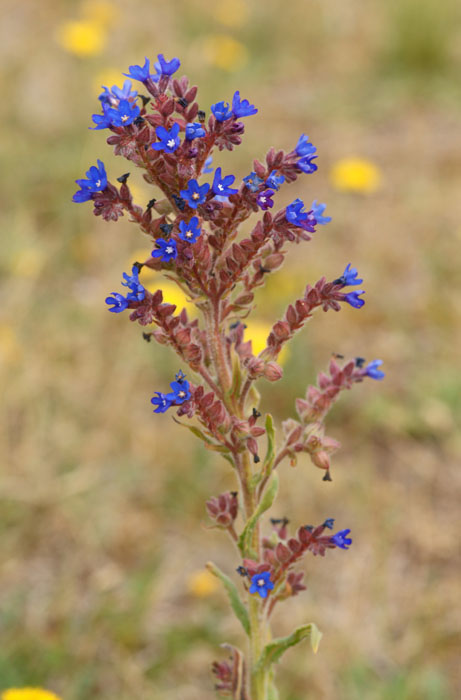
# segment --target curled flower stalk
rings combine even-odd
[[[236,474],[235,490],[210,497],[205,506],[211,525],[227,533],[238,554],[222,571],[210,562],[208,568],[222,583],[248,642],[244,651],[227,645],[231,658],[213,663],[216,692],[236,700],[273,700],[276,696],[274,665],[287,649],[308,638],[316,652],[321,634],[313,622],[299,626],[287,637],[273,639],[269,624],[275,607],[304,590],[302,564],[303,557],[325,555],[328,550],[347,550],[353,541],[346,526],[333,533],[334,518],[315,525],[299,523],[290,531],[287,518],[268,518],[287,461],[295,466],[299,453],[306,453],[325,481],[331,480],[331,457],[340,444],[326,433],[325,418],[341,392],[368,378],[382,380],[381,361],[356,358],[339,364],[335,358],[295,405],[297,416],[285,419],[278,439],[271,415],[259,402],[258,381],[281,381],[283,372],[276,360],[285,344],[319,311],[339,311],[345,304],[357,310],[364,306],[363,289],[353,289],[364,282],[350,263],[331,281],[324,277],[308,286],[271,327],[264,349],[255,355],[243,322],[253,310],[255,290],[282,266],[290,245],[308,246],[318,227],[329,222],[324,205],[314,200],[310,209],[299,197],[277,211],[278,190],[317,171],[316,148],[303,133],[289,152],[270,148],[263,163],[255,159],[252,172],[240,178],[220,167],[212,167],[213,150],[232,150],[242,142],[246,118],[253,117],[259,110],[237,91],[230,100],[219,100],[206,111],[198,108],[196,87],[190,85],[186,76],[174,77],[181,64],[177,57],[169,61],[160,53],[156,62],[130,66],[122,89],[114,86],[100,95],[102,113],[93,115],[94,130],[108,131],[107,143],[133,167],[140,168],[153,189],[152,198],[144,205],[133,202],[128,171],[110,182],[103,161],[89,168],[72,200],[77,203],[92,202],[95,214],[112,223],[125,215],[151,240],[152,252],[147,260],[133,262],[131,273],[122,273],[121,287],[105,298],[109,312],[125,314],[143,327],[143,338],[168,346],[178,355],[180,368],[168,387],[153,388],[151,401],[156,420],[165,420],[160,414],[175,414],[175,423],[190,430],[207,448],[221,455]],[[187,312],[164,300],[161,288],[151,293],[140,281],[144,266],[165,274],[184,291],[199,313],[192,321]],[[239,233],[239,226],[253,215],[255,223],[247,237]],[[137,81],[144,95],[133,89],[131,80]]]

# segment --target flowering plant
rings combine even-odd
[[[245,119],[259,110],[236,92],[231,101],[213,104],[208,119],[195,100],[197,91],[185,77],[173,78],[181,63],[175,58],[168,62],[161,53],[152,70],[147,57],[143,66],[130,66],[127,76],[143,84],[148,95],[139,95],[128,79],[122,88],[105,88],[100,97],[102,113],[93,116],[94,130],[109,129],[108,145],[144,172],[144,179],[163,193],[161,199],[151,199],[145,207],[134,204],[126,173],[117,178],[119,187],[109,181],[102,161],[90,167],[73,198],[77,203],[92,200],[95,214],[113,222],[126,213],[151,240],[153,250],[149,259],[134,263],[130,272],[122,275],[126,293],[114,292],[105,300],[111,313],[129,311],[131,320],[152,328],[143,337],[172,347],[187,371],[179,370],[167,391],[156,391],[151,401],[156,414],[177,409],[175,421],[198,437],[208,449],[219,453],[234,469],[237,489],[209,499],[205,507],[214,526],[226,532],[238,549],[237,573],[225,573],[209,562],[208,567],[225,587],[233,610],[250,642],[247,656],[230,646],[231,661],[213,664],[217,692],[241,700],[277,699],[273,665],[288,648],[309,637],[315,652],[321,635],[314,623],[304,624],[285,637],[272,639],[269,626],[274,607],[305,589],[298,565],[307,554],[324,556],[327,550],[348,549],[352,541],[346,528],[333,534],[333,517],[315,526],[301,525],[290,535],[287,520],[271,519],[271,532],[262,534],[261,519],[276,499],[280,466],[285,459],[295,465],[299,453],[307,453],[314,465],[323,471],[323,481],[330,481],[330,457],[340,444],[325,434],[325,417],[341,392],[366,378],[382,379],[381,361],[356,358],[340,364],[332,358],[329,367],[296,403],[297,419],[289,418],[282,423],[282,438],[277,442],[271,414],[262,415],[255,383],[259,380],[279,381],[283,374],[277,360],[282,348],[318,309],[339,311],[343,302],[357,309],[363,306],[363,290],[349,290],[363,283],[350,263],[332,282],[323,277],[286,308],[283,318],[274,322],[263,350],[255,355],[243,321],[252,311],[255,290],[282,265],[289,246],[310,241],[318,226],[331,221],[324,213],[326,205],[315,202],[308,208],[300,198],[273,214],[274,198],[282,185],[317,170],[315,146],[302,134],[290,153],[270,148],[263,163],[255,159],[253,171],[235,188],[236,177],[216,168],[210,183],[201,178],[212,171],[212,150],[231,150],[241,143]],[[162,272],[182,289],[200,313],[200,321],[164,301],[161,289],[151,293],[140,283],[139,272],[144,266]],[[239,226],[255,213],[258,220],[248,236],[239,235]]]

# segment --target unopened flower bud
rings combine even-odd
[[[212,519],[217,527],[226,528],[231,526],[237,516],[238,510],[238,497],[236,492],[226,492],[210,499],[206,502],[206,506],[209,517]]]
[[[277,381],[282,378],[283,374],[283,369],[275,362],[272,361],[267,363],[264,367],[264,377],[268,380],[272,382]]]

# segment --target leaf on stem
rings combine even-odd
[[[265,473],[269,474],[274,460],[275,452],[275,431],[273,423],[273,419],[271,414],[266,414],[265,426],[267,437],[267,450],[266,455],[264,460],[264,464],[263,468]]]
[[[251,551],[251,543],[253,532],[258,521],[262,514],[270,508],[276,496],[278,488],[278,477],[275,473],[261,500],[253,514],[247,522],[239,538],[238,543],[239,548],[243,555],[252,558],[256,558],[255,553]]]
[[[219,578],[225,588],[230,600],[231,606],[236,616],[241,623],[247,635],[250,636],[250,623],[247,610],[242,601],[235,585],[229,577],[225,574],[212,562],[208,562],[206,566],[209,571],[218,578]]]
[[[308,637],[310,638],[311,646],[314,652],[317,652],[319,644],[322,634],[314,623],[310,623],[297,628],[291,635],[281,638],[275,639],[264,647],[263,651],[260,658],[257,663],[256,668],[261,671],[269,668],[271,664],[276,663],[287,649],[299,643]]]

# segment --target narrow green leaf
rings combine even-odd
[[[314,623],[311,623],[297,628],[291,635],[281,638],[275,639],[266,645],[256,666],[256,669],[261,670],[269,668],[271,664],[276,663],[287,649],[299,643],[308,637],[310,638],[312,649],[316,654],[322,634]]]
[[[255,511],[246,524],[238,540],[238,545],[243,555],[246,555],[251,546],[251,541],[253,532],[258,520],[264,512],[270,508],[276,496],[278,488],[278,478],[277,474],[274,474],[271,481]]]
[[[267,450],[266,455],[264,461],[264,472],[269,474],[274,459],[275,449],[275,431],[273,423],[273,419],[271,414],[266,414],[265,426],[267,437]]]
[[[229,597],[232,609],[241,623],[243,628],[248,636],[250,635],[250,623],[247,610],[242,601],[235,585],[229,577],[225,574],[212,562],[208,562],[206,566],[209,571],[218,578],[223,584]]]

